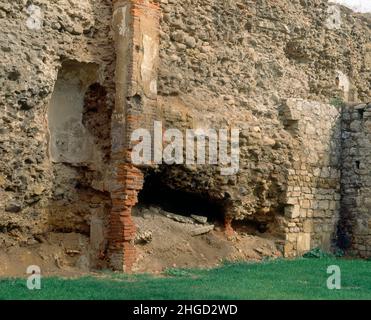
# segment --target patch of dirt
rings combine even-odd
[[[158,273],[163,271],[164,269],[173,267],[182,268],[204,267],[206,268],[218,266],[223,261],[229,261],[248,260],[259,261],[266,257],[280,257],[281,255],[276,246],[277,239],[255,235],[251,235],[237,230],[234,237],[228,239],[225,235],[221,226],[216,224],[214,230],[210,231],[209,233],[197,236],[192,236],[192,231],[200,228],[203,224],[181,223],[165,216],[161,208],[150,207],[148,208],[134,208],[133,213],[135,222],[138,229],[138,235],[144,235],[144,240],[138,239],[138,243],[136,246],[138,253],[138,260],[134,269],[135,272],[145,272]]]
[[[203,224],[203,217],[195,216],[196,220],[189,217],[177,215],[173,213],[164,211],[157,207],[139,207],[133,209],[133,218],[138,228],[136,244],[138,259],[133,271],[139,273],[145,272],[157,274],[168,268],[209,268],[217,266],[223,261],[233,261],[246,260],[259,261],[266,257],[278,257],[282,254],[277,250],[276,239],[267,234],[261,234],[257,230],[240,227],[236,228],[235,237],[227,238],[221,225],[214,221]],[[38,237],[34,244],[25,246],[11,245],[0,249],[0,277],[27,276],[26,269],[31,265],[39,266],[43,276],[59,276],[72,277],[85,275],[94,272],[90,267],[90,253],[89,237],[79,233],[59,233],[54,232]],[[214,224],[214,229],[204,234],[194,236],[196,230],[211,229]]]
[[[54,275],[71,277],[85,274],[89,272],[89,264],[88,249],[89,241],[88,237],[78,233],[50,233],[43,237],[38,238],[40,243],[23,247],[18,245],[0,249],[0,276],[12,277],[27,276],[27,268],[32,265],[40,267],[42,276],[50,276]]]

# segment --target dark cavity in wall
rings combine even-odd
[[[232,223],[232,229],[240,233],[243,233],[251,235],[260,236],[268,236],[274,238],[284,238],[284,233],[277,219],[283,216],[283,212],[284,208],[279,206],[269,213],[261,213],[257,212],[252,215],[242,220],[234,220]]]
[[[269,224],[266,222],[260,222],[252,219],[250,220],[246,219],[242,221],[240,221],[236,220],[232,222],[232,228],[236,231],[240,233],[243,233],[251,235],[257,235],[257,236],[268,232],[269,230]]]
[[[209,222],[213,222],[219,224],[223,224],[224,214],[224,206],[222,201],[212,199],[206,194],[193,193],[188,191],[174,189],[168,186],[161,178],[161,174],[151,170],[146,172],[144,185],[138,197],[138,206],[144,206],[149,207],[151,206],[158,207],[165,211],[185,216],[198,215],[207,217]]]
[[[362,120],[363,120],[365,111],[365,109],[358,109],[359,119]]]
[[[192,215],[206,216],[209,222],[214,224],[224,229],[226,215],[233,204],[230,200],[230,196],[226,193],[223,199],[215,199],[206,193],[195,193],[188,190],[182,190],[175,187],[170,187],[167,182],[167,175],[162,172],[151,169],[147,169],[144,174],[145,178],[143,188],[139,194],[137,208],[149,208],[154,207],[159,208],[164,211],[188,217]],[[236,231],[258,236],[264,234],[278,238],[282,237],[282,232],[278,227],[275,215],[257,214],[248,219],[231,221],[232,228]]]

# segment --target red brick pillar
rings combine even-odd
[[[157,75],[159,36],[159,6],[151,1],[139,0],[115,0],[113,4],[113,19],[112,23],[114,34],[116,57],[116,66],[115,77],[116,89],[115,106],[111,123],[111,137],[112,147],[111,152],[112,168],[110,189],[112,202],[112,208],[109,223],[109,255],[110,265],[116,270],[130,272],[136,259],[134,241],[136,230],[131,214],[132,207],[138,202],[137,196],[143,185],[143,176],[140,169],[131,163],[131,148],[130,137],[132,132],[138,128],[150,128],[157,97]]]
[[[112,207],[111,213],[109,221],[110,225],[109,236],[109,242],[110,264],[116,270],[130,272],[136,258],[135,249],[133,242],[136,234],[136,229],[132,219],[131,212],[132,208],[137,202],[137,197],[138,191],[142,188],[143,178],[140,170],[129,164],[117,161],[114,165],[113,181],[115,182],[111,191]]]

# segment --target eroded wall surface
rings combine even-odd
[[[331,5],[324,1],[295,2],[291,1],[217,1],[190,0],[186,1],[162,1],[161,35],[159,81],[159,106],[168,127],[184,128],[240,128],[240,170],[236,176],[221,176],[218,166],[185,166],[164,167],[161,173],[164,181],[172,188],[202,194],[224,204],[226,215],[237,219],[252,220],[267,223],[270,231],[284,237],[286,255],[294,255],[317,246],[327,249],[336,243],[336,226],[339,219],[340,197],[340,115],[342,102],[368,101],[370,97],[370,63],[369,59],[370,31],[368,20],[364,17],[356,17],[350,10]]]
[[[287,129],[296,139],[293,155],[293,165],[288,174],[285,213],[285,219],[281,220],[283,224],[286,242],[284,248],[284,253],[287,257],[303,254],[312,248],[319,247],[327,251],[336,246],[337,226],[339,219],[341,178],[341,146],[340,142],[341,128],[341,108],[328,104],[298,99],[288,99],[282,108],[282,116]]]
[[[107,258],[107,249],[113,254],[115,267],[124,271],[124,251],[131,266],[136,258],[132,242],[135,232],[131,211],[143,182],[143,173],[152,170],[169,188],[201,195],[221,205],[229,228],[232,220],[253,221],[264,225],[280,242],[286,256],[294,256],[317,246],[327,249],[342,240],[358,254],[369,255],[370,210],[369,203],[369,108],[342,109],[344,102],[360,101],[367,102],[371,100],[371,39],[369,18],[319,0],[308,1],[270,0],[248,1],[162,0],[158,11],[157,2],[115,1],[115,8],[109,0],[77,1],[16,0],[0,2],[1,57],[0,76],[0,239],[5,247],[17,243],[34,244],[36,235],[48,232],[78,232],[90,237],[92,264],[99,265],[99,257]],[[191,129],[240,129],[240,160],[238,173],[230,176],[221,175],[221,166],[200,165],[154,166],[138,168],[130,164],[130,134],[138,127],[153,129],[153,120],[163,121],[164,128]],[[340,116],[343,109],[344,116],[342,137]],[[157,26],[157,15],[161,11],[160,26]],[[156,13],[149,15],[146,6]],[[157,53],[160,61],[157,69]]]
[[[342,191],[341,222],[339,226],[339,243],[342,248],[349,249],[353,254],[367,257],[371,257],[371,160],[371,105],[361,104],[344,108],[343,121],[342,146]]]
[[[110,156],[110,128],[109,124],[114,98],[114,80],[115,56],[110,28],[112,14],[111,1],[47,1],[43,0],[32,1],[0,1],[1,49],[0,82],[1,86],[0,99],[1,116],[0,121],[0,162],[0,239],[2,248],[18,243],[29,244],[36,243],[34,236],[48,232],[79,232],[85,235],[93,234],[91,245],[96,248],[95,257],[104,247],[100,235],[104,230],[106,216],[110,209],[110,198],[107,194],[105,185],[107,164]]]

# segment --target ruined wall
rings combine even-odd
[[[339,219],[340,197],[340,180],[341,146],[340,142],[341,130],[341,108],[328,104],[298,99],[288,99],[282,107],[281,114],[286,128],[296,139],[293,155],[293,164],[288,173],[285,215],[283,222],[286,241],[284,248],[284,255],[289,256],[299,255],[315,247],[319,247],[326,251],[328,251],[336,246],[337,226]]]
[[[229,229],[233,220],[253,221],[264,225],[268,231],[279,239],[286,256],[294,256],[318,245],[328,250],[336,240],[336,224],[341,216],[337,236],[356,253],[369,256],[369,132],[368,109],[345,109],[341,153],[340,114],[343,102],[358,101],[368,102],[371,98],[371,38],[370,19],[321,0],[305,1],[274,0],[214,1],[201,0],[123,1],[16,0],[11,4],[0,0],[1,57],[0,76],[0,238],[3,248],[16,243],[35,244],[35,236],[47,232],[78,232],[90,237],[92,265],[97,265],[109,256],[111,266],[121,270],[129,269],[135,260],[133,241],[135,234],[131,213],[146,174],[154,172],[166,187],[206,197],[222,208]],[[145,167],[132,166],[130,135],[137,128],[153,129],[153,120],[163,121],[164,128],[193,129],[240,129],[240,160],[238,174],[228,176],[221,175],[221,167],[206,165],[156,165],[152,163]],[[340,177],[340,161],[343,161],[343,173]]]
[[[339,243],[342,248],[347,250],[351,253],[365,257],[371,257],[371,176],[371,108],[370,104],[363,104],[345,107],[343,115],[342,152],[342,177],[341,222],[339,226]]]
[[[106,216],[110,209],[110,200],[104,185],[108,160],[110,156],[107,152],[107,133],[110,137],[106,119],[110,119],[114,98],[114,79],[115,57],[110,30],[112,11],[110,1],[47,1],[43,0],[29,1],[11,1],[0,1],[1,50],[0,81],[1,85],[0,100],[1,115],[0,154],[0,235],[2,248],[17,243],[35,243],[34,235],[52,231],[79,232],[88,235],[92,232],[92,245],[97,251],[92,255],[98,256],[97,250],[105,250],[102,241]],[[103,131],[98,118],[105,122]]]
[[[340,198],[339,145],[340,138],[339,101],[367,100],[371,97],[368,51],[370,40],[369,22],[354,15],[347,9],[333,6],[324,1],[228,1],[212,2],[199,0],[185,1],[162,1],[159,89],[159,107],[167,127],[184,128],[240,128],[240,171],[235,176],[221,176],[218,166],[176,166],[160,168],[163,181],[172,188],[202,194],[223,204],[225,215],[237,219],[253,220],[267,224],[269,230],[287,240],[286,255],[294,255],[316,246],[328,249],[336,240],[336,225],[339,215]],[[304,101],[290,107],[297,117],[291,118],[280,113],[287,100],[299,98]]]

